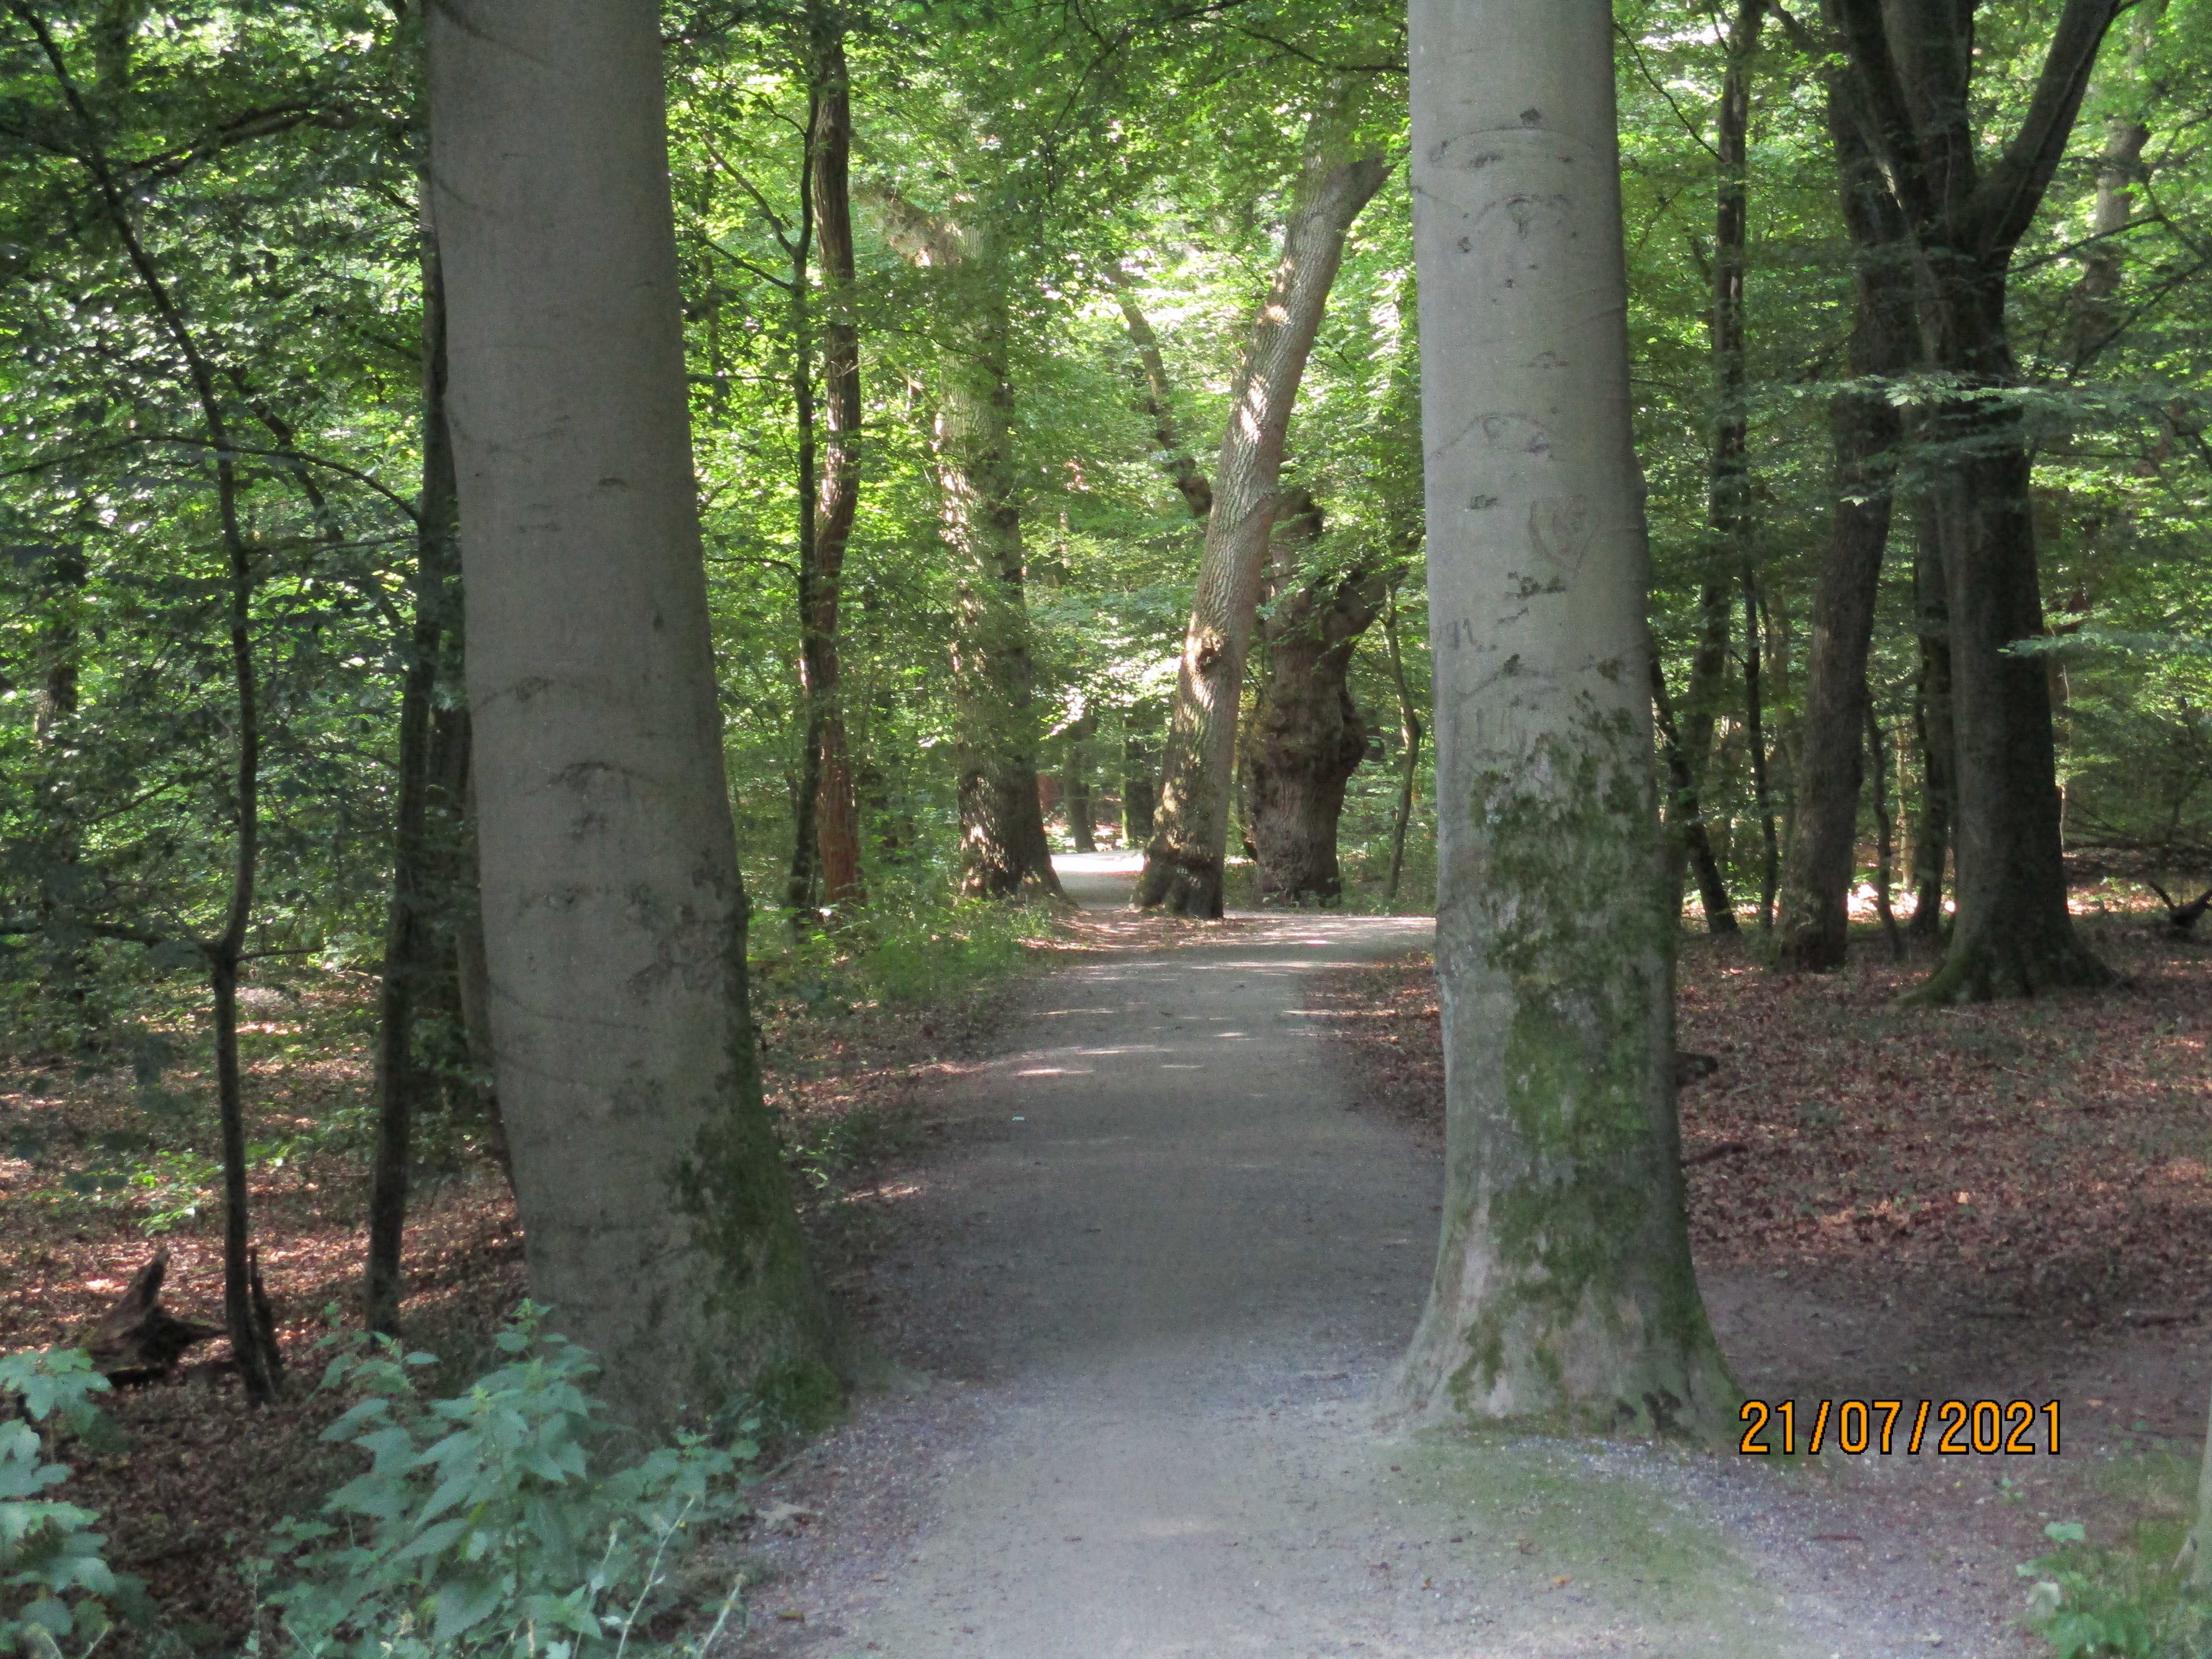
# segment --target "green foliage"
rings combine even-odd
[[[2058,1659],[2199,1659],[2212,1650],[2212,1607],[2191,1594],[2175,1563],[2188,1528],[2178,1518],[2160,1518],[2137,1522],[2123,1543],[2108,1547],[2092,1545],[2081,1522],[2053,1522],[2044,1533],[2057,1547],[2051,1553],[2018,1565],[2016,1571],[2029,1584],[2029,1619]]]
[[[417,1399],[410,1372],[436,1360],[367,1334],[341,1340],[321,1386],[360,1396],[322,1437],[351,1444],[371,1460],[368,1469],[328,1496],[322,1520],[289,1523],[277,1540],[290,1576],[266,1598],[278,1616],[287,1650],[306,1659],[404,1659],[522,1651],[564,1659],[659,1650],[648,1629],[677,1603],[672,1581],[700,1525],[734,1514],[733,1480],[757,1451],[750,1419],[734,1425],[738,1437],[720,1448],[689,1433],[632,1462],[605,1469],[614,1431],[603,1405],[584,1390],[599,1369],[588,1352],[538,1327],[544,1310],[529,1304],[495,1340],[507,1360],[458,1397],[426,1402]]]
[[[94,1529],[97,1513],[43,1495],[68,1479],[70,1469],[49,1456],[48,1439],[33,1425],[64,1427],[95,1445],[114,1431],[91,1399],[110,1387],[81,1350],[49,1350],[0,1356],[0,1406],[13,1399],[24,1415],[0,1421],[0,1653],[13,1653],[33,1644],[33,1627],[52,1638],[80,1637],[94,1643],[111,1626],[110,1606],[134,1613],[144,1609],[143,1582],[112,1571],[103,1556],[104,1535]]]

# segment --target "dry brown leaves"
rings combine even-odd
[[[2086,923],[2087,938],[2130,981],[2122,989],[1959,1008],[1899,1009],[1894,1001],[1926,972],[1926,963],[1893,967],[1875,939],[1855,940],[1853,965],[1836,975],[1782,976],[1753,963],[1745,948],[1701,938],[1686,940],[1679,971],[1679,1045],[1717,1057],[1717,1075],[1684,1089],[1680,1108],[1685,1157],[1721,1153],[1687,1170],[1690,1228],[1700,1262],[1830,1270],[1918,1291],[1962,1307],[2087,1326],[2167,1322],[2212,1308],[2212,1081],[2205,1047],[2212,1020],[2212,949],[2133,918]],[[1333,975],[1328,1006],[1373,1103],[1442,1135],[1443,1063],[1434,971],[1427,957]]]

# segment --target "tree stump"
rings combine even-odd
[[[81,1344],[89,1353],[95,1369],[114,1383],[138,1383],[166,1378],[188,1347],[222,1334],[219,1329],[177,1318],[161,1305],[160,1295],[171,1254],[165,1245],[138,1272],[115,1305],[82,1335]]]

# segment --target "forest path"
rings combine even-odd
[[[1442,1176],[1437,1158],[1354,1103],[1300,994],[1310,973],[1427,945],[1425,920],[1294,915],[1236,920],[1200,943],[1133,947],[1041,981],[1004,1054],[947,1089],[954,1143],[892,1187],[894,1240],[875,1272],[869,1326],[908,1372],[908,1389],[864,1401],[785,1495],[819,1513],[759,1594],[752,1651],[830,1659],[876,1652],[904,1659],[1224,1659],[1240,1655],[1472,1659],[1488,1655],[1875,1656],[1930,1650],[1894,1608],[1843,1605],[1814,1575],[1760,1541],[1768,1518],[1707,1458],[1597,1443],[1391,1435],[1377,1430],[1372,1391],[1414,1324],[1431,1264]]]

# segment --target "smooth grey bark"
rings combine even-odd
[[[1610,7],[1584,0],[1533,10],[1504,0],[1413,0],[1410,46],[1440,854],[1437,936],[1447,1085],[1447,1171],[1440,1249],[1428,1304],[1391,1392],[1412,1419],[1545,1417],[1650,1431],[1718,1432],[1736,1401],[1698,1294],[1688,1251],[1674,1097],[1673,939],[1654,789],[1644,488],[1632,444]]]
[[[1237,717],[1289,424],[1304,368],[1322,318],[1351,225],[1388,176],[1390,166],[1376,143],[1361,137],[1358,122],[1366,88],[1346,82],[1310,120],[1280,258],[1232,386],[1230,413],[1213,473],[1205,544],[1179,666],[1154,829],[1136,892],[1138,904],[1202,917],[1218,917],[1236,760]]]
[[[825,1416],[839,1399],[827,1307],[810,1267],[761,1095],[744,965],[747,904],[735,857],[692,468],[663,106],[659,8],[649,0],[446,0],[428,19],[434,206],[448,297],[450,397],[470,628],[467,669],[491,1025],[532,1289],[559,1329],[600,1354],[607,1391],[644,1424],[709,1412],[747,1391],[803,1418]]]

